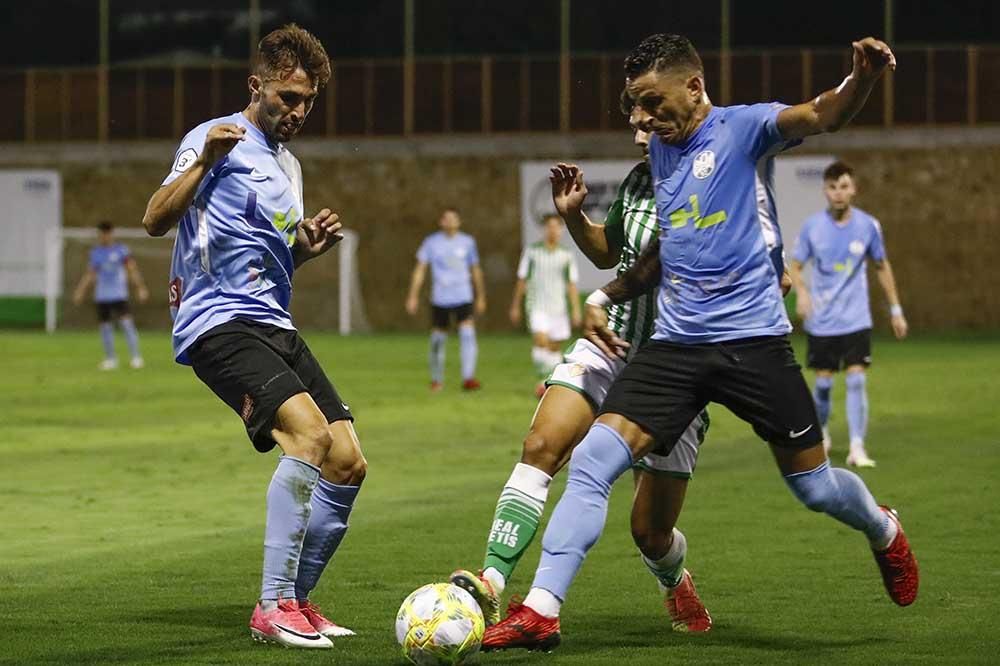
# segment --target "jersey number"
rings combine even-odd
[[[699,200],[697,194],[693,194],[689,196],[690,210],[686,208],[682,207],[674,211],[669,214],[669,219],[671,223],[671,228],[681,228],[687,225],[689,220],[693,220],[696,229],[704,229],[724,222],[727,218],[725,211],[718,211],[702,217],[700,207]]]

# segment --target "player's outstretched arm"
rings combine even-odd
[[[149,200],[142,224],[150,236],[162,236],[177,224],[192,204],[197,193],[198,187],[204,177],[220,159],[229,153],[244,136],[245,128],[232,124],[218,124],[208,130],[203,148],[197,159],[176,179],[158,189]]]
[[[795,140],[826,132],[834,132],[845,126],[863,107],[873,87],[886,69],[895,70],[896,60],[888,45],[881,41],[870,37],[852,43],[853,53],[853,66],[851,74],[837,87],[822,93],[813,100],[784,109],[778,114],[777,125],[784,140]]]
[[[149,293],[144,281],[143,277],[134,258],[129,257],[126,264],[126,267],[129,279],[136,290],[137,297],[140,303],[146,303],[149,297]]]
[[[82,276],[80,281],[74,291],[72,300],[75,306],[82,304],[84,297],[96,280],[96,271],[92,268],[88,268]]]
[[[890,306],[891,324],[895,338],[902,340],[908,335],[908,323],[904,315],[899,299],[893,271],[889,261],[887,258],[875,264],[877,277]]]
[[[405,306],[406,312],[412,316],[416,314],[419,306],[419,294],[425,279],[427,264],[418,260],[412,273]]]
[[[564,221],[575,243],[594,265],[603,269],[612,268],[618,264],[620,248],[610,241],[606,234],[605,225],[592,222],[583,210],[582,206],[588,193],[581,168],[573,164],[559,163],[550,169],[550,179],[553,201],[557,211]]]
[[[475,299],[474,308],[476,316],[482,315],[486,312],[487,306],[484,275],[480,265],[477,263],[471,267],[471,272],[475,293]]]

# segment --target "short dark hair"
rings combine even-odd
[[[320,40],[309,32],[293,23],[290,23],[269,33],[259,42],[253,72],[264,80],[277,78],[284,79],[293,73],[298,67],[302,68],[319,89],[324,87],[330,79],[331,73],[330,60]]]
[[[96,226],[97,230],[103,232],[111,232],[113,229],[113,224],[109,221],[100,221]]]
[[[831,164],[824,170],[823,175],[824,181],[835,181],[845,174],[854,179],[854,172],[851,166],[842,161],[838,160]]]
[[[685,37],[681,35],[660,33],[652,35],[644,39],[625,59],[624,66],[625,74],[628,79],[634,79],[651,70],[660,71],[673,67],[682,66],[693,69],[700,73],[704,73],[702,61],[692,43]]]

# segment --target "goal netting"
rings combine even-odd
[[[304,266],[296,272],[292,304],[293,321],[301,328],[336,331],[343,335],[370,331],[364,307],[357,265],[358,236],[356,232],[345,230],[343,240],[325,256]],[[97,230],[89,228],[63,228],[51,230],[46,238],[45,279],[45,310],[46,330],[50,332],[63,327],[92,326],[96,317],[89,296],[82,307],[75,307],[72,302],[73,291],[88,266],[90,249],[97,243]],[[134,290],[130,287],[132,309],[138,323],[144,328],[170,328],[167,286],[175,231],[161,238],[151,238],[141,229],[115,228],[115,239],[128,247],[138,266],[149,291],[149,301],[141,306],[136,300]]]

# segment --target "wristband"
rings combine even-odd
[[[585,301],[586,305],[594,306],[605,309],[612,304],[612,301],[605,291],[598,289],[591,293]]]
[[[901,304],[894,304],[890,306],[890,315],[893,317],[903,317],[903,310]]]

